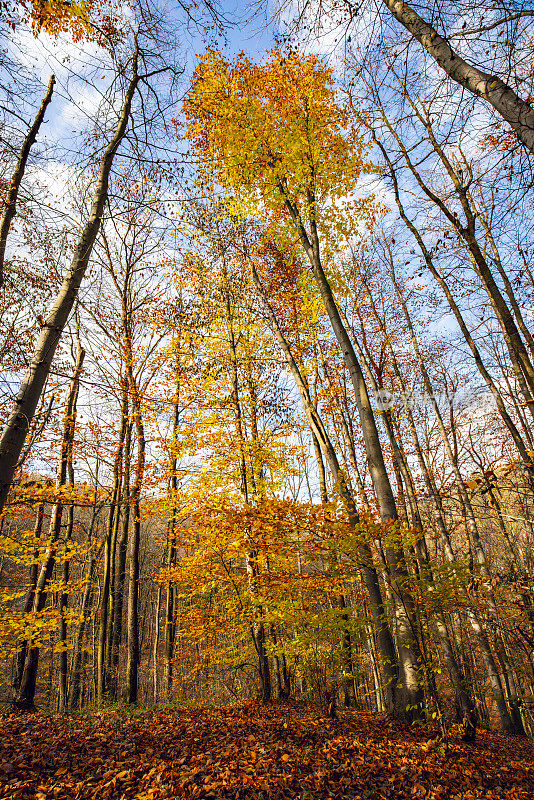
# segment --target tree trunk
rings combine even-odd
[[[112,671],[110,677],[109,696],[116,701],[118,695],[118,684],[120,660],[120,651],[122,640],[124,599],[126,580],[126,569],[131,502],[130,491],[130,458],[132,423],[128,420],[125,431],[124,454],[124,472],[123,477],[122,500],[121,534],[118,541],[116,570],[115,597],[113,605],[114,611],[112,649]]]
[[[117,527],[120,517],[119,507],[124,441],[127,422],[127,392],[123,389],[123,397],[121,407],[121,420],[118,443],[114,462],[112,495],[110,501],[104,546],[104,560],[102,586],[100,602],[100,615],[97,646],[97,675],[96,679],[97,697],[97,704],[102,705],[105,696],[108,677],[106,673],[106,668],[108,661],[107,655],[110,649],[112,635],[111,631],[113,618],[112,591],[113,576],[115,572],[114,553],[113,543],[116,538]]]
[[[68,707],[68,664],[67,641],[67,625],[66,616],[68,608],[68,598],[67,587],[70,575],[70,559],[65,559],[63,566],[63,590],[60,597],[60,607],[61,619],[59,629],[59,642],[60,646],[59,665],[59,690],[58,707],[60,712],[66,711]],[[77,401],[79,393],[79,378],[85,353],[78,342],[78,352],[73,381],[71,387],[72,396],[70,403],[68,423],[69,428],[65,435],[68,484],[74,492],[75,481],[73,459],[74,437],[77,409]],[[71,541],[74,525],[74,506],[72,501],[68,508],[68,519],[65,540],[67,544]]]
[[[153,662],[152,666],[153,672],[153,702],[156,706],[158,699],[159,686],[158,683],[158,655],[160,636],[160,617],[162,594],[162,588],[160,583],[157,590],[157,599],[154,622],[155,634],[154,632],[153,651]]]
[[[112,683],[111,678],[113,670],[113,628],[115,620],[115,605],[117,594],[116,584],[118,579],[117,568],[117,554],[119,543],[119,529],[122,517],[122,492],[124,457],[124,448],[128,418],[128,390],[126,377],[122,376],[121,422],[119,436],[120,449],[118,448],[116,468],[117,474],[117,487],[110,559],[111,567],[109,598],[109,608],[107,624],[105,662],[106,680],[108,684]]]
[[[432,25],[428,24],[403,0],[382,0],[391,13],[429,53],[450,78],[472,93],[488,102],[513,129],[520,140],[530,152],[534,154],[534,111],[528,102],[520,98],[511,87],[495,76],[485,72],[465,61],[451,46],[448,40],[439,35]]]
[[[260,682],[262,699],[266,702],[271,699],[271,687],[269,661],[266,649],[266,637],[263,619],[264,613],[262,606],[257,602],[256,579],[259,572],[259,566],[257,562],[257,554],[252,550],[246,554],[245,562],[250,598],[253,610],[253,621],[251,627],[251,636],[258,659],[258,671]],[[227,277],[225,273],[222,293],[226,308],[232,391],[232,400],[234,404],[236,432],[238,437],[240,472],[240,490],[245,504],[250,504],[249,483],[245,451],[245,441],[239,391],[239,380],[237,368],[237,350],[230,299],[227,283]]]
[[[24,602],[23,609],[23,614],[29,614],[33,607],[34,595],[38,574],[38,564],[39,550],[36,544],[34,551],[33,560],[30,569],[30,576],[29,589]],[[15,657],[14,672],[14,685],[15,697],[19,692],[28,646],[28,641],[24,640],[21,644],[21,648]],[[40,503],[38,509],[34,527],[34,537],[37,543],[40,538],[42,529],[45,507],[45,503]]]
[[[167,549],[167,569],[173,568],[176,562],[176,536],[178,509],[176,498],[178,487],[178,474],[177,469],[176,446],[180,418],[179,411],[179,396],[180,392],[179,373],[179,366],[177,362],[176,367],[176,394],[174,400],[173,431],[173,441],[170,462],[170,488],[172,495],[172,506],[171,517],[167,526],[168,536]],[[165,607],[165,644],[164,667],[164,688],[166,699],[170,698],[172,690],[174,649],[176,627],[175,620],[175,593],[174,588],[169,581],[166,588]]]
[[[97,553],[90,558],[87,573],[87,579],[82,600],[81,611],[81,619],[74,647],[70,691],[70,707],[73,711],[78,709],[80,705],[82,678],[82,672],[84,657],[83,646],[94,590],[94,583],[96,567],[103,548],[104,542]]]
[[[107,196],[111,169],[116,152],[125,135],[129,121],[132,102],[139,80],[137,72],[138,52],[136,47],[133,58],[133,76],[128,86],[115,132],[103,155],[96,181],[95,192],[89,217],[84,226],[69,269],[50,312],[42,327],[40,335],[24,379],[14,402],[0,440],[0,513],[4,508],[24,441],[51,366],[60,338],[77,296],[80,285],[87,268],[95,240],[99,230]]]
[[[285,357],[300,394],[303,407],[310,425],[326,457],[334,482],[339,486],[339,490],[345,505],[350,524],[356,528],[360,524],[356,508],[329,437],[310,395],[308,386],[300,371],[268,300],[252,260],[250,258],[250,266],[253,279],[273,330]],[[398,663],[394,643],[386,618],[378,576],[373,564],[370,547],[363,543],[358,546],[359,566],[363,581],[369,595],[370,603],[370,611],[376,631],[384,679],[384,693],[386,709],[390,714],[396,714],[401,717],[405,717],[405,710],[397,697]]]
[[[56,489],[58,493],[65,487],[69,457],[72,458],[72,441],[74,433],[75,413],[75,407],[80,377],[85,351],[80,348],[69,391],[65,410],[60,454],[56,482]],[[45,607],[47,596],[47,588],[55,565],[58,540],[60,536],[63,506],[62,502],[58,500],[53,506],[49,526],[48,540],[49,544],[35,587],[31,614],[36,617]],[[25,711],[34,709],[34,705],[38,668],[39,648],[29,642],[18,693],[14,702],[17,709]]]
[[[97,672],[96,677],[96,700],[99,707],[103,703],[106,690],[105,659],[110,597],[110,580],[112,566],[111,559],[111,542],[114,523],[114,516],[116,503],[117,485],[117,477],[116,475],[112,498],[109,506],[106,533],[104,539],[104,553],[102,586],[100,600],[100,615],[97,642],[96,665]]]
[[[279,190],[312,269],[316,283],[352,381],[363,435],[369,468],[383,525],[388,529],[394,528],[397,522],[397,511],[394,497],[386,467],[373,411],[370,402],[363,374],[349,335],[343,323],[330,285],[323,269],[320,256],[319,236],[315,220],[315,195],[311,188],[307,189],[310,234],[305,230],[298,210],[288,197],[283,185],[279,181]],[[399,652],[399,662],[402,672],[402,685],[405,699],[400,701],[398,712],[411,719],[421,718],[423,698],[419,677],[420,658],[413,598],[406,589],[406,573],[401,548],[388,546],[385,551],[395,603],[397,645]]]
[[[134,517],[132,533],[130,539],[127,620],[127,655],[125,697],[127,703],[132,704],[137,703],[138,695],[138,674],[140,653],[139,642],[139,577],[140,571],[139,558],[141,531],[141,491],[143,482],[145,461],[145,436],[139,391],[133,371],[133,354],[129,351],[127,362],[129,387],[132,398],[133,421],[135,426],[137,446],[137,456],[134,480],[131,494],[132,508]],[[131,343],[131,335],[127,331],[127,341]]]
[[[37,114],[25,138],[3,202],[3,206],[0,216],[0,289],[4,281],[4,266],[6,245],[11,223],[16,213],[16,205],[19,189],[22,182],[31,148],[35,141],[51,99],[56,78],[52,75],[49,80],[48,87]]]

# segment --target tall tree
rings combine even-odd
[[[371,166],[364,161],[365,144],[355,127],[346,134],[346,127],[350,125],[346,108],[338,102],[331,84],[331,76],[315,57],[276,53],[268,64],[259,67],[243,57],[232,66],[211,50],[197,66],[196,78],[185,105],[189,121],[189,135],[195,149],[204,179],[249,192],[258,191],[271,213],[271,226],[280,220],[280,210],[284,208],[286,225],[295,232],[309,262],[320,294],[352,380],[371,475],[383,524],[394,527],[397,522],[397,510],[364,377],[350,337],[342,321],[330,282],[324,269],[320,235],[326,239],[326,254],[335,252],[346,237],[354,234],[357,220],[362,224],[373,219],[372,203],[356,200],[340,214],[335,207],[339,198],[350,194],[359,175]],[[415,715],[421,711],[422,695],[419,682],[418,649],[413,600],[405,590],[405,567],[400,549],[388,545],[386,554],[396,601],[397,630],[407,708]]]
[[[136,40],[131,63],[132,76],[128,84],[115,131],[107,147],[100,163],[90,214],[83,228],[72,262],[51,310],[43,323],[41,332],[24,379],[13,404],[11,412],[0,439],[0,510],[4,508],[24,441],[52,363],[60,338],[77,296],[78,290],[87,268],[95,240],[99,230],[107,196],[111,170],[116,153],[127,131],[133,99],[141,76],[138,71],[139,48]]]

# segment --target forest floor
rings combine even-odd
[[[313,708],[292,705],[247,703],[217,709],[157,711],[129,717],[112,712],[80,717],[29,715],[4,717],[0,722],[0,800],[89,800],[156,800],[160,798],[280,800],[307,800],[355,798],[370,800],[491,800],[534,800],[534,742],[482,731],[473,745],[464,744],[456,733],[451,736],[447,753],[433,744],[428,729],[403,726],[370,713],[346,712],[336,721],[319,716]]]

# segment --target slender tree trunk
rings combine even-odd
[[[511,281],[506,272],[501,260],[500,253],[496,243],[489,223],[486,214],[478,210],[470,192],[466,191],[466,195],[472,208],[473,215],[483,227],[489,242],[493,256],[493,260],[501,278],[511,307],[515,317],[517,325],[530,351],[530,358],[534,360],[534,339],[526,324],[524,317],[516,298]]]
[[[325,359],[323,367],[330,391],[334,397],[338,411],[341,426],[349,452],[352,469],[359,499],[366,511],[371,512],[371,505],[362,481],[357,459],[355,445],[353,429],[348,411],[344,409],[339,401],[338,393],[327,368]]]
[[[62,571],[63,589],[60,598],[60,609],[61,617],[59,629],[59,642],[60,646],[59,665],[59,694],[58,703],[59,711],[66,711],[68,707],[68,668],[67,635],[68,630],[66,617],[68,608],[68,598],[67,587],[70,575],[70,559],[65,558]],[[78,352],[74,376],[71,388],[72,396],[70,400],[70,416],[68,422],[70,428],[66,432],[66,455],[68,484],[74,492],[75,482],[73,459],[74,437],[77,409],[77,403],[79,392],[79,380],[85,353],[78,342]],[[68,508],[68,519],[65,540],[67,548],[72,539],[74,524],[74,506],[71,501]]]
[[[119,536],[119,532],[122,516],[122,474],[119,475],[117,497],[115,505],[115,510],[111,546],[111,555],[110,562],[111,568],[109,594],[109,607],[107,625],[105,651],[105,676],[106,686],[109,687],[111,680],[113,660],[113,626],[115,619],[115,605],[117,594],[116,585],[118,577],[117,572],[117,555]],[[122,462],[120,468],[122,473]]]
[[[342,634],[342,657],[344,677],[343,678],[343,685],[345,705],[352,707],[356,705],[356,699],[354,691],[354,680],[352,676],[353,669],[352,648],[352,644],[350,632],[348,628],[349,618],[348,613],[342,613],[342,620],[346,627]],[[314,448],[318,471],[321,501],[324,504],[328,503],[328,495],[326,487],[326,475],[319,441],[313,429],[311,428],[312,441]],[[348,605],[344,595],[340,594],[338,598],[338,604],[341,609],[346,609]],[[332,566],[336,566],[336,560],[334,556]]]
[[[152,666],[153,672],[153,702],[155,706],[158,701],[159,688],[158,681],[158,655],[160,636],[160,617],[162,594],[162,587],[159,583],[157,593],[157,599],[154,622],[155,632],[154,631],[153,652],[153,662]]]
[[[122,384],[121,421],[119,435],[119,443],[116,462],[114,466],[114,485],[116,485],[116,497],[114,505],[115,509],[111,547],[111,556],[110,560],[111,568],[109,598],[109,608],[107,624],[105,660],[106,680],[110,684],[113,668],[113,628],[115,620],[115,606],[117,595],[117,554],[119,539],[119,529],[122,517],[122,496],[124,449],[126,430],[128,423],[128,391],[127,378],[123,375],[121,379]]]
[[[174,590],[173,586],[169,583],[166,588],[165,605],[165,645],[164,668],[164,677],[165,695],[168,699],[171,697],[173,680],[174,647],[175,639],[175,632],[176,628],[175,623]],[[175,565],[176,553],[176,549],[173,542],[170,540],[168,546],[167,563],[167,567],[170,568]]]
[[[280,665],[280,660],[278,655],[274,654],[271,659],[272,663],[272,669],[271,671],[273,678],[274,699],[279,701],[282,697],[282,687]],[[276,632],[274,625],[270,625],[270,633],[272,642],[275,648],[278,643]]]
[[[503,119],[509,123],[519,139],[531,153],[534,153],[534,110],[528,102],[520,98],[511,87],[497,77],[481,70],[468,62],[454,50],[448,40],[439,35],[433,26],[423,20],[419,14],[403,0],[383,0],[384,4],[393,15],[425,49],[446,73],[453,80],[473,94],[481,98],[491,105]]]
[[[140,518],[140,501],[135,498],[132,507],[134,517],[133,522],[132,534],[130,538],[129,560],[127,620],[127,652],[125,698],[127,703],[132,704],[137,703],[138,695],[138,675],[140,651],[139,646],[139,559],[141,523]]]
[[[250,597],[253,609],[253,620],[251,628],[251,635],[258,659],[258,668],[262,697],[265,702],[271,700],[271,686],[269,661],[266,649],[266,638],[263,618],[264,614],[263,608],[257,601],[256,579],[259,573],[259,566],[257,560],[257,554],[252,550],[246,554],[245,563]],[[244,445],[245,441],[239,391],[239,378],[237,368],[237,349],[229,291],[225,273],[222,293],[226,308],[232,391],[232,397],[235,414],[235,421],[240,453],[240,470],[241,492],[244,502],[248,505],[250,501],[246,458]]]
[[[399,301],[403,310],[412,342],[426,390],[431,400],[440,433],[448,459],[452,468],[461,502],[466,515],[466,527],[473,554],[482,578],[489,582],[491,578],[488,567],[484,550],[480,539],[473,509],[459,469],[457,459],[452,449],[442,417],[433,393],[433,387],[421,353],[407,306],[397,285],[395,284]],[[493,691],[496,704],[504,731],[518,735],[524,735],[524,730],[517,706],[517,697],[512,695],[511,712],[507,708],[502,685],[492,652],[477,615],[469,609],[468,616],[477,637]],[[486,594],[486,599],[494,617],[497,618],[497,610],[491,592]],[[507,663],[507,656],[503,654],[504,648],[498,643],[498,649],[502,659]],[[447,550],[453,558],[452,549],[449,545]]]
[[[130,462],[132,423],[128,420],[125,431],[124,454],[124,466],[122,498],[121,534],[118,542],[116,572],[117,576],[115,592],[113,630],[112,663],[112,673],[110,677],[110,684],[109,693],[111,698],[117,699],[118,693],[118,682],[120,662],[120,653],[122,641],[124,599],[126,580],[126,569],[131,502],[130,489]]]
[[[394,497],[386,467],[373,410],[371,406],[363,374],[349,335],[343,323],[330,285],[322,267],[318,232],[315,220],[315,195],[311,188],[307,189],[308,209],[310,216],[310,234],[305,230],[298,210],[288,197],[283,184],[279,183],[279,190],[312,269],[316,283],[352,381],[363,435],[369,468],[383,525],[388,529],[394,528],[397,522],[397,511]],[[398,547],[387,546],[385,550],[395,602],[397,644],[399,652],[399,662],[402,672],[402,685],[405,699],[400,700],[404,713],[414,719],[422,716],[423,695],[419,677],[419,667],[420,659],[414,601],[407,590],[406,572],[401,551]]]
[[[138,696],[138,673],[140,652],[139,647],[139,619],[138,615],[139,591],[139,558],[141,527],[141,515],[140,500],[145,460],[145,437],[139,398],[137,394],[137,388],[134,383],[132,387],[133,396],[132,401],[137,444],[137,461],[132,493],[133,528],[130,540],[127,621],[127,652],[125,700],[130,704],[136,703]]]
[[[24,601],[23,612],[25,615],[30,613],[33,607],[34,595],[38,574],[38,566],[39,550],[37,544],[41,536],[45,509],[45,503],[40,503],[38,507],[34,528],[34,538],[36,542],[33,557],[33,562],[30,568],[30,574],[29,589]],[[14,685],[15,697],[19,692],[28,646],[28,640],[23,640],[21,647],[15,658],[14,681]]]
[[[106,692],[106,685],[109,675],[109,667],[106,671],[106,665],[111,663],[111,649],[113,610],[112,590],[113,576],[115,572],[114,549],[113,544],[116,540],[117,528],[120,518],[119,506],[122,477],[122,465],[125,433],[127,424],[127,389],[123,387],[123,396],[121,404],[121,419],[119,435],[113,470],[113,485],[109,508],[104,545],[104,558],[102,588],[100,602],[100,614],[97,645],[97,677],[96,681],[97,695],[97,704],[102,705]]]
[[[60,598],[59,605],[61,616],[58,635],[58,642],[60,647],[59,660],[59,681],[58,708],[59,712],[64,712],[68,706],[68,665],[67,638],[68,630],[66,616],[68,609],[68,594],[65,588],[61,593]],[[72,539],[73,523],[74,521],[73,506],[71,505],[68,510],[67,532],[65,538],[67,543]],[[63,562],[62,575],[62,580],[64,587],[67,587],[70,576],[70,559]]]
[[[46,92],[36,116],[26,135],[13,173],[7,189],[0,215],[0,289],[4,281],[4,265],[6,244],[11,224],[16,212],[16,205],[18,194],[24,175],[30,151],[36,139],[45,116],[46,110],[51,100],[55,81],[54,74],[50,78]]]
[[[316,407],[311,398],[308,386],[299,369],[281,329],[275,314],[267,298],[253,262],[249,260],[253,279],[276,337],[283,352],[300,394],[303,407],[310,425],[325,455],[334,481],[338,486],[346,508],[349,521],[352,526],[357,528],[359,520],[354,502],[339,465],[338,459]],[[386,618],[378,576],[373,564],[370,547],[362,542],[358,548],[359,566],[365,586],[369,595],[371,613],[377,636],[384,678],[384,693],[386,709],[390,714],[405,716],[405,710],[396,697],[398,676],[398,661],[392,636]]]
[[[477,346],[465,322],[458,306],[447,283],[435,267],[433,260],[419,232],[407,216],[400,200],[395,173],[389,173],[393,176],[395,194],[401,217],[416,239],[426,264],[431,273],[443,291],[466,342],[473,356],[476,365],[495,401],[499,412],[517,448],[521,458],[528,470],[531,478],[534,472],[534,464],[523,439],[518,429],[508,413],[500,391],[485,366]]]
[[[321,502],[324,504],[328,502],[328,496],[326,484],[326,474],[319,441],[312,428],[311,430],[312,442],[313,444],[315,455],[318,473]]]
[[[97,553],[92,552],[88,560],[87,579],[81,605],[81,617],[73,649],[72,670],[70,686],[70,706],[73,711],[79,707],[82,683],[82,673],[85,654],[82,649],[87,628],[94,590],[94,578],[97,564],[103,549],[103,543]],[[94,479],[94,498],[89,527],[87,535],[87,541],[90,547],[93,532],[96,525],[99,508],[97,504],[99,481],[99,462],[97,458]]]
[[[33,598],[32,615],[36,617],[45,607],[47,596],[47,588],[55,566],[58,541],[60,536],[63,506],[62,502],[58,500],[53,506],[49,525],[48,540],[49,544],[36,584]],[[69,457],[72,453],[72,441],[74,433],[75,413],[75,407],[80,377],[85,351],[80,348],[69,391],[65,410],[60,455],[56,483],[56,491],[60,491],[65,487]],[[15,706],[20,710],[26,711],[34,709],[34,705],[38,668],[39,648],[29,642],[18,693],[15,700]]]
[[[106,641],[108,625],[108,616],[110,600],[110,585],[112,564],[111,559],[111,549],[117,494],[117,475],[115,475],[115,483],[108,511],[108,517],[104,542],[104,555],[102,585],[100,600],[100,615],[97,642],[97,651],[96,656],[97,668],[96,683],[97,705],[102,705],[106,691],[105,657],[106,649]]]
[[[179,378],[179,364],[176,363],[176,394],[174,400],[173,433],[173,442],[171,450],[170,467],[170,488],[172,496],[172,506],[171,517],[167,526],[168,535],[167,550],[167,569],[173,568],[176,562],[176,540],[178,509],[177,505],[178,477],[176,451],[180,417],[179,410],[180,383]],[[165,644],[164,667],[164,688],[166,699],[170,698],[172,690],[175,634],[176,629],[175,618],[175,589],[169,581],[166,587],[165,608]]]
[[[133,354],[131,348],[132,337],[128,322],[125,332],[126,362],[129,389],[131,397],[134,424],[136,433],[137,451],[137,456],[134,480],[131,493],[131,497],[133,516],[133,526],[130,539],[127,620],[127,654],[125,696],[126,700],[130,705],[138,702],[138,675],[140,654],[139,635],[139,584],[140,568],[139,559],[141,532],[141,493],[144,475],[146,452],[145,435],[139,390],[133,370]]]
[[[115,132],[103,155],[96,181],[94,196],[89,217],[84,226],[69,269],[50,312],[44,323],[26,374],[15,400],[0,439],[0,512],[4,508],[24,441],[49,372],[60,338],[77,296],[80,285],[85,273],[100,226],[108,191],[109,178],[115,154],[125,135],[130,117],[131,105],[139,80],[137,72],[138,52],[136,47],[133,59],[133,76],[128,86]]]
[[[531,414],[534,418],[534,367],[511,312],[495,280],[491,269],[478,242],[477,235],[477,218],[471,205],[468,190],[462,176],[457,173],[446,153],[435,137],[429,117],[423,115],[417,105],[411,101],[411,106],[416,116],[427,131],[428,138],[448,174],[465,217],[465,224],[461,221],[456,212],[451,211],[447,204],[424,181],[399,135],[388,119],[384,109],[382,108],[383,119],[388,129],[398,143],[406,163],[422,191],[440,210],[466,246],[474,268],[488,296],[490,303],[501,329],[519,385]],[[396,183],[393,166],[384,147],[379,143],[380,148],[393,174],[394,183]],[[400,209],[400,200],[397,196],[397,203]],[[409,226],[413,233],[413,225]],[[407,221],[406,215],[402,218]]]
[[[83,646],[94,592],[94,586],[96,567],[101,554],[104,543],[101,544],[99,551],[90,557],[87,572],[86,583],[82,600],[81,611],[81,619],[73,651],[73,659],[70,689],[70,706],[71,710],[77,710],[80,705],[82,678],[82,673],[84,658]]]

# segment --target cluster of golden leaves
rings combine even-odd
[[[370,223],[376,212],[374,197],[356,198],[354,192],[360,175],[375,169],[366,159],[368,147],[356,122],[334,89],[332,73],[317,56],[274,49],[265,63],[257,64],[242,54],[232,63],[216,51],[210,50],[200,58],[184,107],[188,124],[187,135],[197,159],[201,182],[210,192],[219,187],[238,196],[229,210],[246,215],[256,214],[263,209],[268,219],[276,219],[280,231],[280,214],[287,198],[297,209],[303,223],[313,218],[324,232],[336,238],[349,239],[363,222]]]
[[[29,24],[35,35],[44,32],[52,36],[66,34],[74,41],[89,39],[103,45],[111,39],[115,39],[119,34],[119,19],[115,9],[111,3],[98,0],[21,0],[19,19]],[[5,5],[0,12],[0,16],[14,29],[18,20],[14,10]]]
[[[280,646],[286,656],[294,657],[300,671],[335,660],[337,669],[340,665],[339,630],[348,626],[342,609],[327,599],[338,597],[344,591],[360,592],[358,565],[349,557],[339,566],[333,553],[339,551],[355,552],[355,538],[370,536],[373,521],[361,525],[363,530],[356,532],[345,522],[341,508],[334,503],[319,506],[286,499],[269,498],[251,505],[236,504],[222,494],[209,497],[190,497],[187,503],[187,517],[177,533],[176,544],[182,554],[176,566],[159,570],[158,579],[161,583],[174,585],[180,607],[178,635],[192,646],[201,645],[203,654],[213,664],[228,668],[240,663],[251,648],[250,627],[254,620],[257,606],[261,605],[264,625],[275,625],[280,632]],[[354,632],[366,623],[364,619],[354,614],[349,623]],[[254,563],[254,576],[247,569],[247,560]],[[221,632],[230,646],[221,645]],[[269,645],[270,652],[275,652],[278,647]]]

